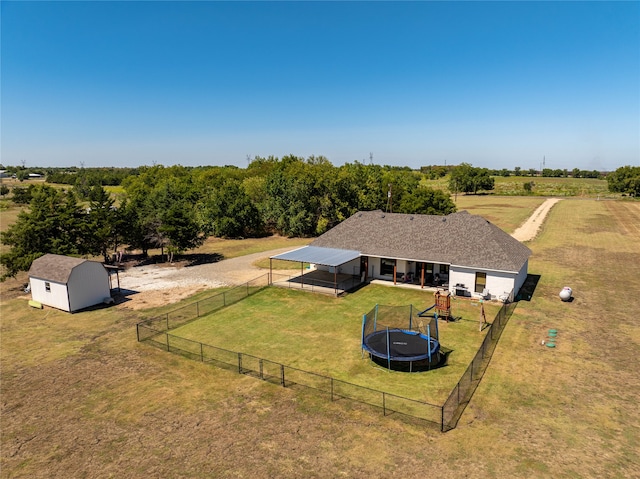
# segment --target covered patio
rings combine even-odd
[[[361,256],[359,251],[308,246],[274,256],[270,258],[270,272],[271,284],[276,286],[308,290],[321,293],[339,295],[361,284],[363,280],[359,274],[350,274],[341,270],[349,263],[356,264]],[[273,259],[300,263],[300,275],[291,276],[273,273]],[[304,263],[317,266],[317,269],[305,270]]]

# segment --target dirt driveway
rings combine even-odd
[[[514,238],[521,242],[533,240],[538,233],[548,214],[551,209],[560,199],[556,198],[549,198],[537,208],[534,212],[520,227],[516,229],[512,235]]]
[[[188,266],[179,263],[171,264],[154,264],[130,267],[119,273],[120,281],[120,287],[127,299],[121,306],[131,309],[140,309],[160,306],[176,302],[195,293],[208,289],[241,284],[268,273],[268,270],[255,266],[256,261],[293,249],[291,248],[280,249],[252,254],[210,263]],[[113,278],[115,288],[115,278]]]

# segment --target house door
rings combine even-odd
[[[361,281],[365,283],[368,279],[368,257],[366,256],[361,256],[360,259],[360,269]]]

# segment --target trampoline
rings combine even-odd
[[[425,325],[420,318],[429,310],[418,312],[412,307],[385,307],[377,305],[372,311],[363,317],[362,340],[362,349],[368,353],[372,361],[379,365],[392,370],[414,372],[429,370],[441,366],[443,362],[443,357],[438,337],[437,314]]]

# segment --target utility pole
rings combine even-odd
[[[391,213],[392,211],[392,185],[390,182],[388,185],[389,188],[388,193],[387,212]]]

